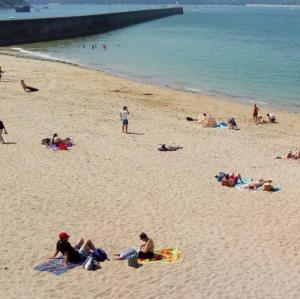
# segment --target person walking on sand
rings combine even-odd
[[[253,113],[253,117],[255,124],[258,124],[258,115],[259,109],[255,103]]]
[[[122,111],[120,113],[120,118],[122,122],[122,132],[127,134],[128,132],[128,116],[130,113],[127,107],[125,106],[124,106]]]
[[[37,88],[29,86],[23,81],[25,80],[21,80],[21,85],[24,91],[27,92],[34,92],[39,91]]]
[[[2,136],[3,130],[5,134],[8,134],[6,129],[2,121],[0,119],[0,143],[5,144],[4,140]]]
[[[2,74],[4,74],[3,70],[2,72],[2,67],[0,67],[0,82],[2,78]]]

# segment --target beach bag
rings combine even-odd
[[[99,268],[98,264],[95,259],[91,256],[87,258],[83,264],[83,268],[87,270],[94,271],[98,269]]]
[[[108,259],[107,253],[102,249],[101,248],[97,248],[97,250],[96,248],[92,254],[92,256],[96,261],[100,262],[103,262]]]

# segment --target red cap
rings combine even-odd
[[[59,238],[62,239],[68,238],[71,236],[68,234],[64,231],[63,231],[59,233]]]

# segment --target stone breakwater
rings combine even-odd
[[[0,21],[0,46],[4,46],[54,40],[83,36],[101,33],[128,26],[160,18],[179,14],[183,14],[183,7],[171,7],[169,8],[165,8],[144,10],[123,12],[92,15],[67,17],[61,17],[15,20],[10,20]]]

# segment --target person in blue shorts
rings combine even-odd
[[[124,133],[128,133],[128,116],[130,113],[127,107],[125,106],[124,106],[122,111],[120,113],[120,118],[122,122],[122,132]]]

